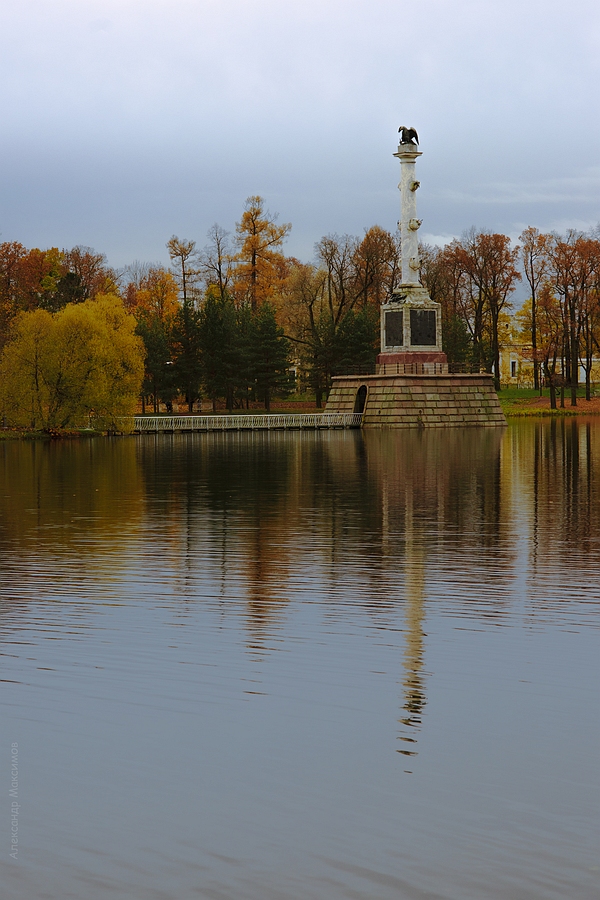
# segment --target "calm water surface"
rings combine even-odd
[[[3,763],[2,897],[152,900],[323,900],[596,899],[600,890],[599,830],[600,421],[519,422],[504,430],[392,433],[178,435],[39,444],[0,444],[0,707]],[[18,744],[19,859],[10,858],[11,745]]]

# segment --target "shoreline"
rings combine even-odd
[[[591,417],[600,415],[600,397],[595,397],[588,401],[581,397],[577,397],[577,406],[570,406],[570,399],[565,398],[565,406],[551,409],[549,397],[538,397],[524,399],[512,398],[502,398],[500,393],[499,400],[506,418],[513,418],[546,417],[550,418],[561,417],[577,417],[586,416]]]
[[[502,410],[507,419],[528,418],[566,418],[595,417],[600,416],[600,396],[587,401],[583,398],[578,398],[578,404],[575,408],[569,405],[552,410],[548,396],[523,399],[503,399],[500,395],[499,399]],[[77,440],[98,437],[115,437],[115,432],[95,431],[87,428],[79,430],[73,429],[62,431],[36,431],[14,428],[0,429],[0,443],[4,442],[25,440],[34,441]],[[275,415],[284,412],[313,413],[324,412],[308,400],[287,404],[281,402],[272,405],[271,414]],[[257,410],[237,410],[232,413],[222,410],[218,410],[218,415],[256,414]],[[213,415],[212,412],[204,411],[199,415]],[[261,415],[269,415],[262,408]]]

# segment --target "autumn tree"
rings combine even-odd
[[[6,242],[0,245],[0,347],[6,339],[10,322],[18,312],[39,309],[55,312],[73,302],[82,302],[100,293],[118,293],[115,273],[107,267],[105,257],[87,248],[77,247],[69,251],[52,248],[45,250],[34,248],[29,250],[17,242]]]
[[[337,371],[338,342],[337,335],[342,324],[357,303],[361,294],[365,303],[368,295],[366,288],[366,270],[362,271],[363,278],[357,277],[357,261],[361,259],[358,249],[360,243],[354,236],[331,234],[323,237],[315,246],[318,268],[314,267],[311,275],[307,270],[304,277],[298,280],[297,286],[300,290],[300,296],[305,305],[309,326],[306,339],[309,349],[309,362],[310,382],[316,396],[316,405],[320,408],[323,396],[330,390],[332,377]]]
[[[548,257],[550,241],[550,236],[539,232],[537,228],[529,227],[524,230],[519,239],[521,243],[521,257],[524,273],[530,289],[531,302],[530,319],[530,333],[535,389],[540,389],[539,366],[537,358],[537,299],[539,290],[546,277],[548,269]]]
[[[365,306],[360,301],[360,282],[353,267],[353,251],[359,243],[348,237],[340,239],[329,235],[320,242],[321,261],[325,259],[329,267],[295,263],[288,278],[284,305],[286,333],[292,340],[303,369],[308,372],[308,381],[315,394],[318,409],[331,386],[332,377],[343,372],[372,371],[379,346],[379,306],[370,300]]]
[[[349,235],[330,234],[324,237],[315,245],[316,260],[326,273],[325,286],[329,319],[336,330],[344,317],[357,305],[364,307],[369,303],[379,308],[396,286],[400,278],[400,254],[399,239],[378,226],[371,226],[361,240]]]
[[[332,330],[323,309],[325,295],[326,273],[314,265],[295,262],[290,271],[285,287],[285,297],[282,307],[282,318],[286,335],[292,340],[296,355],[304,370],[309,373],[310,386],[315,391],[317,408],[321,408],[323,395],[328,388],[333,363]]]
[[[19,289],[20,263],[27,253],[26,248],[18,242],[3,242],[0,246],[0,349],[8,337],[9,325],[19,309]]]
[[[138,318],[145,316],[155,317],[162,321],[170,320],[176,315],[179,309],[178,288],[177,282],[173,274],[160,266],[148,265],[143,273],[138,273],[137,282],[132,281],[127,285],[126,294],[126,304]]]
[[[65,271],[63,256],[57,248],[44,251],[35,248],[28,251],[20,257],[16,265],[14,291],[15,308],[24,311],[28,311],[39,308],[52,310],[63,305],[58,298],[57,288]]]
[[[553,287],[560,300],[563,319],[564,351],[566,377],[570,385],[571,405],[576,407],[580,360],[584,361],[586,372],[586,396],[590,395],[589,376],[594,345],[594,324],[597,320],[597,295],[600,272],[600,254],[598,242],[588,235],[570,230],[565,237],[555,236],[550,246],[549,257]]]
[[[197,306],[198,294],[196,286],[198,275],[198,258],[195,241],[180,239],[174,234],[166,244],[172,264],[172,273],[176,279],[180,289],[181,299],[184,306],[189,302]]]
[[[590,274],[585,287],[583,302],[583,320],[580,351],[580,357],[585,373],[585,380],[586,400],[591,400],[591,381],[592,369],[595,355],[600,348],[600,241],[588,238],[585,243],[585,252],[589,259]]]
[[[141,340],[135,334],[135,319],[126,311],[119,297],[99,295],[94,299],[78,304],[70,304],[55,314],[42,309],[19,314],[14,322],[9,340],[0,357],[1,406],[4,414],[11,423],[50,430],[81,426],[92,413],[100,427],[115,427],[117,417],[133,414],[143,375],[143,349]]]
[[[506,235],[477,232],[473,229],[465,234],[462,239],[453,241],[441,250],[425,249],[421,277],[432,298],[441,303],[443,312],[443,326],[462,349],[456,353],[462,355],[468,344],[467,336],[458,320],[466,325],[471,345],[472,361],[476,367],[484,366],[494,373],[497,388],[500,383],[500,335],[498,326],[501,314],[510,307],[509,299],[521,275],[516,267],[518,248],[511,248],[509,239]]]
[[[325,272],[325,281],[324,285],[325,293],[326,313],[334,332],[344,317],[354,306],[361,291],[356,279],[355,258],[357,250],[357,239],[349,235],[340,236],[336,234],[331,234],[323,237],[315,246],[317,261]]]
[[[473,352],[473,331],[469,327],[473,322],[470,316],[470,304],[468,298],[468,283],[464,269],[464,261],[459,242],[455,241],[441,248],[422,244],[419,249],[419,256],[421,265],[420,276],[421,282],[427,289],[431,299],[441,304],[442,324],[442,347],[451,365],[467,365],[472,362]],[[483,330],[483,317],[480,325]]]
[[[178,285],[173,274],[161,266],[137,261],[125,269],[126,286],[124,290],[125,304],[137,321],[137,332],[142,338],[145,348],[145,374],[142,392],[142,410],[145,411],[146,397],[152,396],[154,412],[158,414],[160,399],[168,403],[174,398],[176,391],[173,368],[173,332],[175,321],[180,309]]]
[[[579,346],[582,323],[582,300],[581,283],[584,276],[581,270],[581,260],[578,249],[579,234],[571,230],[564,238],[555,236],[550,249],[550,259],[553,287],[560,300],[563,323],[563,353],[565,364],[565,374],[571,390],[571,406],[577,406],[578,371],[579,367]]]
[[[229,296],[232,282],[234,261],[235,257],[229,233],[218,224],[214,224],[207,234],[209,241],[199,255],[199,268],[207,289],[212,286],[216,287],[222,300]]]
[[[63,251],[66,283],[63,287],[65,295],[65,302],[82,302],[101,294],[118,295],[118,280],[115,272],[108,266],[105,254],[97,252],[90,247],[82,246],[77,246],[69,250]]]
[[[484,317],[488,316],[491,366],[495,376],[496,388],[500,388],[500,343],[498,327],[500,313],[509,305],[509,298],[521,276],[516,266],[519,248],[510,248],[510,240],[506,235],[483,232],[478,233],[473,230],[465,235],[461,242],[460,256],[469,285],[469,295],[478,320],[477,339],[483,334]],[[474,332],[474,346],[476,336]]]
[[[36,248],[29,250],[17,242],[6,242],[0,246],[0,320],[5,339],[10,321],[20,311],[29,311],[39,308],[51,311],[65,304],[60,301],[58,287],[66,273],[63,254],[56,248],[45,251]]]
[[[560,303],[549,280],[545,279],[538,287],[536,291],[536,330],[537,334],[536,347],[530,351],[532,358],[534,353],[540,367],[543,378],[549,388],[550,394],[550,405],[552,409],[556,409],[556,392],[558,375],[557,364],[561,356],[563,345],[563,318]],[[522,330],[525,336],[529,337],[532,332],[532,302],[531,297],[517,314],[517,319],[521,324]],[[523,354],[527,357],[529,351],[525,350]]]
[[[255,313],[260,305],[267,300],[271,300],[287,274],[287,261],[281,250],[284,240],[291,230],[291,224],[277,225],[277,215],[265,210],[263,197],[251,196],[246,201],[241,220],[236,225],[236,240],[238,251],[234,256],[235,266],[232,292],[239,306],[246,302]]]
[[[133,311],[138,307],[138,292],[143,289],[145,280],[153,267],[151,263],[138,260],[136,260],[124,268],[121,274],[124,304],[128,310]]]
[[[401,265],[399,236],[395,235],[376,225],[366,230],[363,239],[355,242],[352,263],[354,282],[354,292],[359,303],[364,307],[369,303],[379,308],[401,279]]]

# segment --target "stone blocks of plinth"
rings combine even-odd
[[[366,386],[367,392],[363,411],[363,428],[451,427],[456,426],[501,426],[507,424],[495,390],[492,376],[485,374],[463,375],[397,375],[341,376],[334,378],[326,409],[327,412],[357,412],[358,393],[361,386]]]

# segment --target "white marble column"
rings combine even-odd
[[[399,186],[401,193],[401,221],[402,285],[419,285],[419,277],[418,232],[421,222],[417,217],[416,192],[420,184],[415,177],[415,161],[422,154],[414,143],[399,144],[395,157],[399,158],[401,165],[401,180]]]

